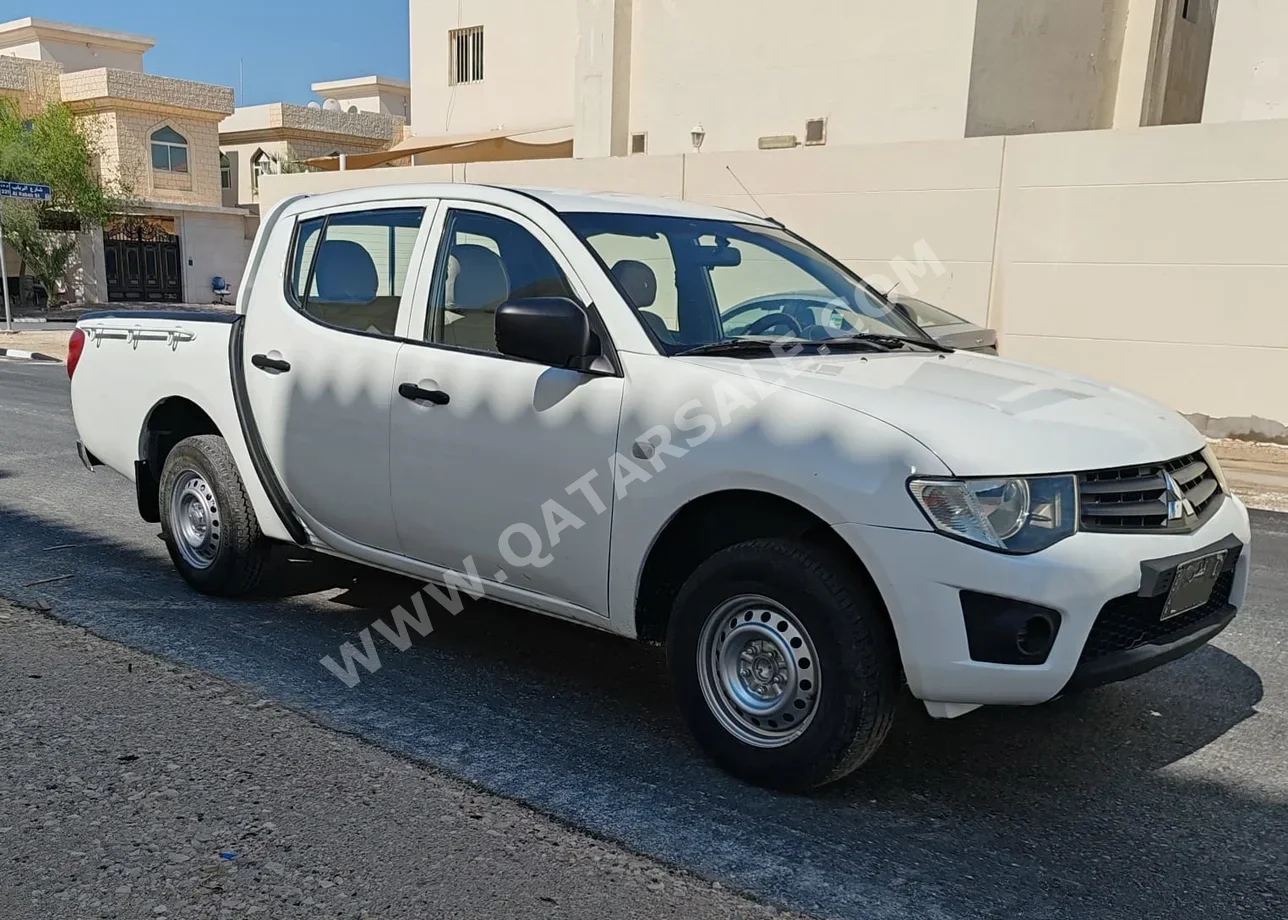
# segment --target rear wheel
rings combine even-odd
[[[870,758],[883,742],[891,724],[900,681],[897,650],[888,621],[870,587],[852,573],[855,563],[790,540],[755,540],[726,549],[699,566],[681,590],[669,625],[668,658],[679,706],[696,738],[719,765],[747,781],[777,789],[803,791],[840,779]]]
[[[167,456],[161,475],[159,500],[162,533],[174,565],[188,584],[205,595],[236,596],[253,590],[263,570],[268,547],[227,444],[220,436],[204,435],[183,439]]]

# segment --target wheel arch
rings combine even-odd
[[[189,437],[206,434],[223,437],[223,433],[207,411],[187,397],[172,395],[159,400],[146,415],[139,433],[138,458],[135,463],[136,494],[140,516],[149,523],[160,522],[159,498],[158,493],[161,472],[167,457],[177,444]]]
[[[188,437],[203,434],[224,435],[209,413],[192,400],[184,396],[172,395],[159,400],[149,411],[145,417],[139,435],[138,459],[148,463],[158,473],[169,453],[178,442]]]
[[[855,565],[855,572],[871,589],[874,597],[880,602],[883,614],[888,618],[881,596],[863,560],[823,517],[795,501],[770,492],[746,488],[720,490],[695,497],[679,508],[655,535],[637,577],[634,616],[635,634],[644,641],[664,642],[675,598],[686,580],[701,563],[723,549],[753,539],[780,537],[799,540]]]

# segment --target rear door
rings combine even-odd
[[[275,234],[248,304],[243,353],[245,379],[255,422],[272,466],[306,524],[326,542],[345,550],[342,538],[361,545],[396,552],[399,548],[390,500],[389,417],[395,364],[407,323],[406,292],[409,271],[419,260],[434,204],[423,200],[381,202],[300,214],[292,227]],[[270,266],[284,266],[279,275]]]

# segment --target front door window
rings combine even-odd
[[[531,297],[563,297],[577,299],[565,275],[544,245],[522,226],[503,217],[481,212],[454,210],[448,213],[427,318],[426,340],[476,351],[496,353],[495,312],[505,301]]]

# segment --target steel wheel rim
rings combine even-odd
[[[206,479],[195,470],[182,471],[176,480],[170,505],[170,522],[174,543],[185,562],[194,568],[205,569],[212,566],[217,556],[221,534],[221,520],[215,495]]]
[[[796,616],[782,604],[760,595],[741,595],[724,602],[711,613],[702,629],[697,650],[697,667],[701,689],[709,709],[725,729],[742,742],[757,748],[778,748],[793,742],[807,729],[816,714],[821,682],[816,652],[810,636]]]

